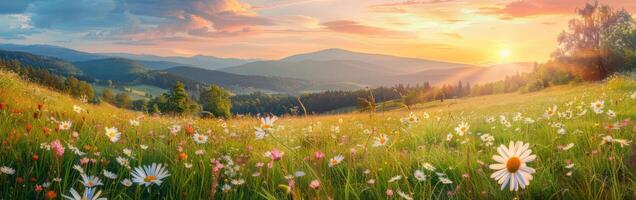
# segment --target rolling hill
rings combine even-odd
[[[37,68],[44,68],[48,69],[52,72],[57,74],[66,75],[80,75],[82,74],[81,70],[76,67],[71,63],[61,59],[51,57],[34,55],[29,53],[22,52],[6,51],[0,50],[0,59],[9,61],[10,60],[15,60],[19,61],[22,65],[28,65]]]
[[[48,45],[27,45],[5,44],[0,44],[0,50],[12,51],[25,52],[37,55],[53,57],[73,62],[84,61],[107,58],[104,56],[94,54],[56,46]]]
[[[166,57],[153,55],[121,53],[103,53],[104,56],[125,58],[129,59],[146,61],[163,62],[174,63],[178,63],[181,65],[174,65],[177,66],[191,66],[206,69],[214,70],[226,67],[235,66],[251,62],[258,61],[257,59],[247,59],[225,58],[221,58],[212,56],[208,56],[198,55],[190,57],[170,56]]]
[[[151,70],[144,65],[140,63],[133,60],[124,59],[120,58],[108,58],[104,59],[101,59],[74,63],[77,67],[83,71],[87,76],[90,76],[102,81],[111,80],[116,82],[125,83],[135,82],[140,76],[150,72]]]

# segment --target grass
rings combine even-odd
[[[399,191],[415,199],[632,199],[636,196],[635,168],[629,166],[628,158],[634,150],[632,146],[621,147],[617,141],[602,145],[603,137],[610,135],[615,139],[635,140],[634,123],[628,122],[618,130],[606,130],[606,125],[636,117],[636,100],[629,97],[636,88],[636,80],[631,77],[616,77],[607,83],[588,83],[550,88],[536,93],[494,95],[420,104],[410,110],[400,109],[372,114],[366,113],[300,117],[281,117],[263,140],[256,140],[254,132],[261,122],[257,118],[213,119],[155,117],[116,108],[107,104],[90,105],[24,81],[9,73],[0,72],[0,102],[6,106],[0,111],[0,165],[15,169],[15,174],[0,174],[0,199],[40,199],[53,191],[60,197],[71,189],[84,191],[79,172],[72,167],[79,164],[87,175],[99,176],[105,184],[96,188],[108,199],[290,199],[387,199],[387,189],[395,192],[390,198],[400,199]],[[496,162],[491,157],[497,154],[496,147],[511,141],[523,141],[529,143],[536,160],[527,164],[537,170],[528,187],[516,192],[500,189],[496,181],[489,176],[494,172],[487,166]],[[159,186],[146,187],[136,184],[126,188],[120,181],[131,177],[131,171],[117,162],[116,157],[127,158],[132,168],[153,163],[164,163],[171,175]],[[40,147],[58,139],[67,149],[59,160],[52,151]],[[572,118],[555,116],[548,119],[543,117],[546,109],[555,105],[562,113],[573,112]],[[209,138],[206,144],[196,144],[185,127],[190,127]],[[121,139],[113,144],[105,134],[105,127],[116,127],[122,134]],[[604,114],[596,114],[590,110],[590,102],[605,100]],[[453,130],[461,121],[470,124],[470,134],[460,136]],[[386,146],[373,147],[374,138],[385,133],[389,139]],[[274,150],[285,152],[280,160],[272,161],[262,154]],[[54,131],[58,121],[68,121],[73,123],[69,130]],[[329,168],[328,160],[337,155],[345,156],[343,162]],[[410,125],[400,122],[412,112],[420,121]],[[494,137],[493,146],[488,146],[480,137],[487,133]],[[427,179],[419,182],[413,174],[417,169],[425,173]],[[117,174],[115,181],[105,177],[101,172],[105,169]],[[175,134],[170,133],[169,128],[175,124],[185,128]],[[499,116],[504,116],[512,123],[509,128],[499,122]],[[562,124],[567,133],[558,135],[555,123]],[[73,153],[70,145],[87,154],[83,156]],[[315,180],[321,183],[319,188],[313,189],[308,185]],[[315,151],[325,153],[324,159],[314,158]],[[607,117],[607,110],[616,111],[616,118]],[[73,111],[74,104],[85,110],[77,114]],[[575,145],[569,151],[559,148],[571,143]],[[131,119],[139,120],[140,126],[129,125]],[[577,116],[580,108],[589,110],[585,115]],[[523,123],[526,116],[536,121],[531,124]],[[36,191],[36,186],[48,184],[48,188]],[[88,158],[89,164],[80,165],[82,158]],[[425,163],[434,166],[435,170],[426,170]],[[451,184],[441,183],[443,177],[449,178]],[[293,177],[296,172],[303,172],[305,176]],[[523,116],[521,120],[514,120],[518,112]],[[492,123],[485,122],[490,117],[497,119]],[[575,165],[571,168],[565,168],[570,163]],[[447,141],[448,133],[454,136]],[[40,111],[37,104],[44,105]]]

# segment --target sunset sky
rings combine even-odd
[[[278,59],[289,55],[331,48],[342,48],[348,50],[476,64],[488,64],[518,61],[545,61],[556,45],[556,36],[567,27],[567,21],[574,16],[575,9],[584,5],[585,0],[520,0],[514,1],[492,0],[206,0],[200,1],[174,0],[20,0],[16,1],[0,1],[0,43],[37,44],[50,44],[92,52],[122,52],[187,56],[199,54],[225,57]],[[600,2],[619,8],[624,8],[632,13],[636,12],[636,0],[606,0]]]

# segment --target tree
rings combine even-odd
[[[140,99],[132,102],[132,107],[134,110],[146,112],[148,111],[148,101],[145,99]]]
[[[101,98],[102,101],[107,102],[113,104],[114,102],[114,95],[112,91],[108,88],[107,88],[102,91]]]
[[[571,72],[587,80],[597,80],[602,79],[615,72],[625,63],[622,59],[623,50],[630,45],[630,32],[633,28],[633,22],[630,14],[624,10],[616,10],[606,5],[595,3],[588,3],[582,8],[577,11],[579,18],[572,19],[569,23],[569,32],[562,32],[558,38],[559,48],[552,54],[558,61],[569,67]]]
[[[187,92],[186,92],[184,84],[178,80],[168,93],[163,94],[166,99],[166,101],[162,107],[162,111],[167,113],[174,114],[182,114],[191,111],[192,107],[191,104],[191,100],[190,100]]]
[[[123,92],[116,95],[116,105],[121,108],[129,109],[132,108],[132,100],[130,96]]]
[[[202,106],[204,111],[207,111],[218,117],[223,117],[227,118],[231,116],[231,109],[232,105],[230,99],[230,95],[227,91],[220,87],[215,85],[211,85],[208,89],[204,89],[204,90],[200,92],[200,102]]]

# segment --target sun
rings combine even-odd
[[[500,59],[508,59],[511,55],[511,51],[507,49],[503,49],[499,51],[499,55]]]

